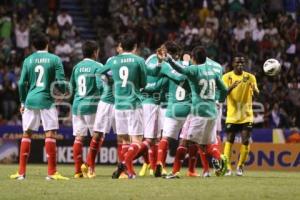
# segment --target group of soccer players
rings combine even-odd
[[[33,39],[33,46],[37,51],[25,59],[19,83],[19,87],[24,134],[21,143],[20,152],[19,169],[16,174],[11,175],[11,179],[24,180],[26,173],[26,165],[30,151],[31,133],[38,130],[41,121],[46,134],[45,147],[48,160],[48,174],[46,179],[53,180],[69,179],[56,172],[56,132],[58,128],[58,118],[52,93],[53,85],[63,94],[70,94],[72,101],[72,110],[73,134],[75,138],[73,146],[73,155],[75,166],[75,173],[74,178],[92,178],[96,177],[95,168],[95,158],[101,147],[105,133],[109,133],[112,127],[117,136],[118,162],[117,168],[113,173],[112,178],[123,178],[132,179],[136,177],[133,162],[142,155],[145,162],[140,173],[142,177],[147,171],[156,177],[178,178],[182,162],[188,153],[189,157],[188,176],[199,176],[195,171],[198,152],[201,158],[204,177],[210,177],[208,159],[210,156],[216,176],[231,175],[230,154],[235,134],[241,130],[243,141],[237,175],[242,175],[243,169],[249,150],[249,140],[253,118],[252,109],[252,92],[258,92],[254,76],[241,70],[245,61],[243,56],[236,56],[234,62],[234,70],[222,78],[223,70],[220,64],[208,58],[204,48],[200,46],[195,47],[190,54],[181,55],[181,47],[174,42],[165,42],[157,51],[146,60],[136,55],[137,45],[135,35],[125,34],[120,37],[119,44],[117,48],[118,55],[109,58],[104,66],[98,62],[99,49],[96,43],[92,41],[86,41],[82,47],[84,59],[75,65],[70,80],[69,87],[66,87],[62,63],[58,57],[47,52],[48,48],[48,42],[45,35],[41,34]],[[225,156],[221,154],[217,132],[220,131],[221,104],[227,98],[227,112],[226,127],[229,132],[224,152]],[[172,172],[168,174],[165,169],[170,139],[180,139],[180,143],[176,151]],[[83,163],[82,147],[84,138],[89,132],[92,136],[86,161]],[[248,106],[242,106],[243,110],[235,110],[237,101]],[[238,112],[242,116],[235,117]]]

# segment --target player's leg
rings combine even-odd
[[[10,176],[11,179],[22,180],[25,178],[26,174],[26,169],[27,163],[30,153],[31,143],[31,139],[32,131],[38,131],[38,130],[40,123],[40,114],[38,110],[32,110],[25,108],[24,112],[22,114],[22,118],[23,134],[20,147],[19,160],[19,169],[17,173]]]
[[[174,161],[172,171],[169,175],[166,176],[167,179],[178,178],[179,178],[180,174],[181,167],[184,160],[188,151],[188,141],[184,139],[181,139],[179,146],[177,147]]]
[[[75,115],[72,116],[73,132],[73,136],[75,136],[75,139],[73,145],[73,155],[75,171],[74,178],[82,178],[83,176],[82,172],[81,167],[83,163],[82,157],[83,157],[82,153],[83,143],[84,137],[87,136],[87,128],[83,119],[83,116]]]
[[[193,177],[197,177],[200,175],[196,172],[197,156],[199,149],[199,145],[191,141],[189,143],[188,152],[189,156],[188,165],[188,169],[187,176]]]
[[[166,117],[164,121],[164,125],[162,138],[159,143],[158,145],[158,149],[157,164],[155,172],[155,177],[160,177],[166,174],[162,174],[162,169],[164,168],[168,151],[169,147],[169,140],[172,138],[177,140],[178,139],[178,135],[183,125],[185,120],[169,118],[170,117]]]
[[[235,139],[236,131],[236,125],[234,124],[226,124],[226,131],[227,139],[225,143],[224,151],[224,157],[225,155],[228,161],[227,164],[227,169],[228,169],[225,175],[227,176],[231,176],[232,174],[231,157],[232,147],[234,143]]]
[[[131,143],[127,152],[125,156],[125,166],[126,164],[128,178],[135,178],[136,175],[134,170],[133,163],[134,160],[143,145],[142,146],[143,134],[143,122],[142,120],[143,112],[141,108],[137,108],[137,109],[127,111],[127,117],[128,131],[130,136],[131,142]]]
[[[138,156],[142,155],[144,158],[144,162],[145,162],[139,173],[140,177],[145,175],[147,170],[151,168],[151,172],[153,175],[153,170],[155,170],[156,164],[157,151],[156,148],[156,142],[160,132],[160,124],[159,119],[160,113],[160,109],[159,105],[149,104],[144,104],[143,107],[143,117],[144,137],[144,141],[143,141],[141,149],[138,155]]]
[[[53,107],[49,109],[44,109],[40,110],[40,113],[43,126],[45,133],[45,148],[48,160],[48,176],[45,178],[48,180],[67,180],[69,179],[61,175],[57,172],[56,165],[56,137],[57,131],[59,127],[58,122],[58,116],[57,111],[55,107]]]
[[[240,148],[240,155],[237,167],[236,175],[241,176],[243,175],[243,171],[244,165],[248,157],[248,155],[250,151],[250,146],[249,142],[252,128],[252,125],[250,124],[244,124],[243,127],[243,129],[241,133],[242,140],[242,144]]]

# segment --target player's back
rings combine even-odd
[[[113,57],[107,65],[109,65],[112,72],[112,75],[114,82],[115,105],[116,109],[124,110],[125,109],[134,109],[139,106],[140,106],[141,102],[141,96],[140,89],[145,87],[146,83],[146,67],[144,59],[132,53],[123,53]]]
[[[33,109],[47,109],[51,107],[54,102],[52,91],[54,84],[56,80],[60,81],[64,81],[64,74],[63,67],[61,61],[59,57],[46,51],[37,51],[25,59],[23,66],[22,73],[19,84],[26,82],[28,89],[25,102],[25,107]]]
[[[74,114],[78,114],[82,115],[91,114],[96,112],[98,102],[100,98],[100,93],[97,87],[96,77],[95,75],[98,69],[104,65],[95,61],[91,59],[86,58],[81,61],[74,67],[71,78],[71,83],[73,87],[74,96],[73,107],[72,109]]]
[[[193,103],[192,112],[196,115],[207,117],[216,117],[217,112],[216,111],[216,105],[215,101],[216,95],[216,87],[217,85],[222,94],[222,99],[225,99],[226,87],[221,82],[219,75],[214,71],[212,67],[205,63],[201,65],[196,65],[190,66],[192,72],[194,76],[189,79],[192,92],[192,105]],[[219,86],[222,84],[222,87]]]

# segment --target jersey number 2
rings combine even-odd
[[[36,86],[39,87],[44,87],[44,83],[42,81],[44,73],[44,67],[41,65],[37,65],[35,68],[35,72],[38,73],[37,81],[36,82]]]

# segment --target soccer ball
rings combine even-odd
[[[272,59],[267,59],[264,64],[263,67],[263,69],[266,75],[270,76],[274,76],[278,74],[279,73],[281,69],[281,65],[278,60],[271,58]]]

